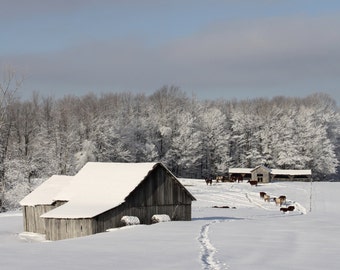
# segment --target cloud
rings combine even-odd
[[[242,77],[246,73],[253,72],[256,74],[263,73],[273,74],[273,69],[288,75],[299,71],[301,75],[307,75],[302,71],[314,64],[317,72],[318,69],[320,74],[324,74],[325,68],[330,74],[334,73],[334,65],[338,60],[340,48],[340,36],[336,30],[340,25],[340,20],[335,18],[296,18],[275,18],[257,21],[235,23],[231,25],[227,24],[222,24],[207,30],[195,36],[173,45],[169,50],[171,54],[170,58],[177,63],[183,60],[187,63],[200,64],[207,73],[210,69],[218,72],[218,70],[224,70],[233,73],[239,73]]]
[[[197,1],[190,0],[185,3],[182,1],[170,1],[172,2],[153,0],[146,0],[142,1],[138,0],[114,0],[116,1],[108,0],[57,0],[59,1],[51,0],[1,0],[0,21],[12,21],[17,19],[28,18],[38,16],[60,15],[71,14],[83,10],[107,10],[111,9],[113,10],[134,11],[145,11],[149,10],[157,12],[161,10],[165,12],[173,6],[177,7],[180,3],[181,7],[190,5],[197,4]]]
[[[198,89],[254,89],[292,89],[293,94],[298,88],[316,90],[325,88],[336,89],[340,82],[340,36],[338,32],[340,25],[340,16],[324,17],[301,16],[257,19],[245,21],[223,22],[212,24],[194,34],[158,45],[151,45],[140,37],[126,37],[118,39],[85,42],[58,52],[40,55],[28,55],[9,58],[7,61],[23,68],[34,81],[55,87],[59,84],[73,89],[96,90],[106,91],[114,89],[119,90],[153,91],[165,84],[174,84],[190,90]]]
[[[69,11],[74,10],[82,6],[86,1],[77,0],[67,1],[57,1],[35,0],[26,1],[18,0],[1,0],[0,20],[5,21],[10,20],[12,21],[17,19],[31,17],[35,16],[39,16],[46,13],[54,13],[65,12]]]

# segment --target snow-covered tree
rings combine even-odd
[[[259,164],[260,159],[259,144],[259,138],[260,134],[258,132],[259,118],[250,101],[243,101],[236,105],[234,110],[232,111],[231,120],[231,127],[232,133],[231,137],[232,165],[240,167],[253,167]]]
[[[206,176],[219,174],[221,173],[225,173],[227,168],[229,167],[229,141],[230,135],[226,129],[226,117],[219,109],[215,108],[203,108],[199,115],[200,119],[200,123],[202,143],[202,174]]]
[[[11,133],[12,123],[11,108],[13,108],[13,104],[16,100],[16,94],[18,90],[21,86],[23,82],[23,78],[19,78],[15,71],[12,68],[8,67],[4,69],[4,70],[0,80],[0,213],[4,209],[3,204],[5,199],[6,185],[6,169],[5,162],[6,162]]]
[[[301,167],[305,167],[312,168],[315,173],[323,175],[332,174],[336,172],[336,168],[338,164],[334,150],[334,146],[329,139],[327,135],[327,127],[320,120],[319,116],[313,109],[302,107],[301,112],[297,115],[296,120],[296,126],[297,128],[296,133],[298,145],[298,149],[302,158]]]
[[[193,176],[198,169],[200,165],[199,161],[201,161],[202,157],[202,153],[198,151],[200,151],[202,146],[201,135],[194,117],[191,113],[185,112],[177,116],[177,128],[174,136],[173,136],[170,150],[167,152],[166,161],[174,171],[176,174],[186,176]]]
[[[336,174],[340,156],[340,117],[339,110],[333,99],[322,93],[315,94],[305,98],[276,97],[272,99],[199,101],[194,98],[189,98],[178,87],[164,86],[149,96],[143,94],[119,93],[104,94],[99,97],[93,94],[82,97],[69,96],[56,100],[35,95],[29,100],[21,101],[15,98],[15,91],[22,83],[11,73],[7,73],[0,85],[0,175],[1,203],[5,202],[7,207],[14,207],[14,193],[21,194],[32,188],[34,177],[46,178],[54,174],[75,174],[87,161],[132,162],[162,161],[179,176],[194,177],[203,177],[224,174],[229,166],[252,167],[263,164],[271,168],[296,169],[312,169],[313,175],[323,179],[324,175]]]
[[[79,130],[79,120],[77,117],[77,111],[75,106],[73,106],[76,102],[76,98],[69,96],[65,97],[56,104],[56,118],[55,131],[56,153],[58,165],[58,174],[64,174],[71,175],[77,172],[73,166],[75,157],[74,154],[80,150],[81,140]]]
[[[78,171],[88,162],[91,162],[96,161],[95,152],[95,146],[94,142],[88,140],[84,140],[82,143],[81,150],[75,154],[75,170]]]
[[[125,141],[125,139],[123,135],[117,127],[113,121],[107,119],[97,124],[97,128],[95,132],[96,154],[97,160],[103,162],[129,162],[133,161],[133,157],[129,148]]]

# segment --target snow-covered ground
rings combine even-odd
[[[265,184],[253,187],[246,183],[220,183],[207,186],[203,180],[180,179],[198,200],[193,203],[193,220],[189,222],[167,222],[150,225],[139,225],[126,227],[87,237],[53,242],[44,242],[42,236],[22,233],[22,217],[20,213],[0,213],[0,269],[32,269],[36,270],[45,269],[152,269],[288,269],[328,269],[340,269],[340,210],[340,183],[316,183],[284,182]],[[260,190],[272,196],[286,195],[288,203],[295,206],[295,211],[284,213],[279,211],[280,207],[273,202],[264,202],[259,195]]]

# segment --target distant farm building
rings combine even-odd
[[[268,168],[262,165],[260,165],[254,168],[229,168],[229,179],[234,179],[241,176],[245,180],[249,180],[256,181],[260,183],[267,183],[277,181],[310,181],[312,174],[311,170],[294,170],[272,169]]]
[[[195,199],[170,171],[162,163],[101,163],[89,162],[74,176],[70,184],[57,195],[56,200],[61,200],[65,203],[39,216],[44,220],[46,239],[51,240],[58,240],[89,235],[106,231],[107,229],[122,226],[121,222],[122,216],[137,216],[142,224],[151,224],[153,214],[166,214],[173,220],[191,220],[191,204]],[[29,224],[34,221],[30,216],[24,215],[25,223]]]
[[[232,180],[236,179],[251,180],[251,168],[229,168],[229,179]]]

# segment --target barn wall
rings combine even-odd
[[[45,225],[44,221],[40,216],[45,213],[55,208],[54,206],[50,205],[38,205],[36,206],[24,206],[23,209],[23,219],[24,231],[38,233],[44,234],[45,232]]]
[[[65,201],[59,201],[57,202],[56,202],[52,205],[45,205],[27,206],[23,206],[23,223],[24,231],[38,233],[45,234],[45,223],[43,219],[44,218],[40,218],[41,215],[65,203]]]
[[[67,219],[45,218],[46,236],[46,240],[51,240],[53,241],[90,235],[97,233],[104,232],[108,229],[122,226],[120,221],[122,217],[126,215],[131,216],[137,216],[140,220],[142,224],[151,224],[151,217],[155,214],[166,214],[170,216],[172,220],[191,220],[191,205],[169,206],[156,206],[125,208],[125,204],[120,206],[115,208],[100,215],[93,219]]]
[[[49,218],[45,218],[46,234],[46,239],[56,241],[54,240],[59,240],[78,237],[90,235],[96,233],[93,229],[93,223],[94,223],[93,219],[88,218],[84,219],[71,219]]]
[[[118,207],[104,213],[96,217],[94,227],[97,233],[103,232],[110,228],[113,228],[122,226],[121,221],[122,216],[137,216],[140,220],[141,224],[152,224],[151,219],[153,215],[158,214],[167,214],[173,220],[178,221],[191,220],[191,205],[173,205],[134,207],[126,208],[128,207],[123,204]]]

